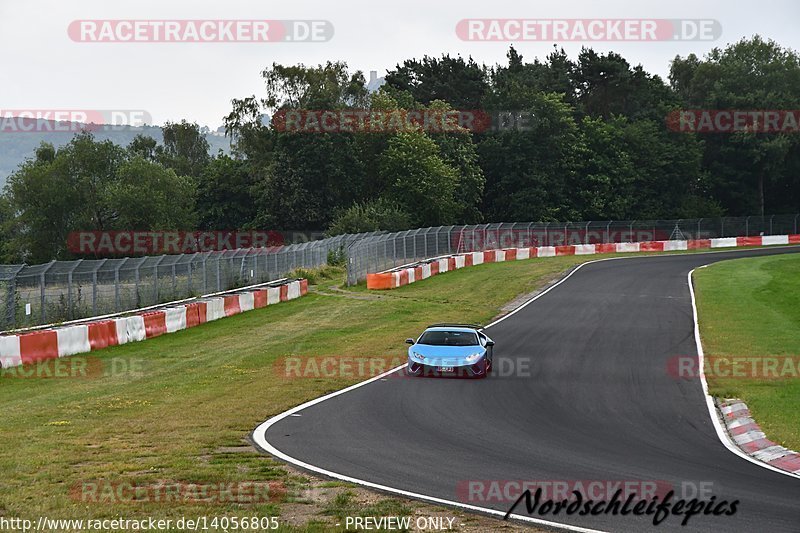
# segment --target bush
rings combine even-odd
[[[357,233],[377,231],[401,231],[412,227],[412,220],[410,215],[396,204],[383,199],[379,199],[361,203],[357,203],[346,209],[341,211],[336,215],[327,232],[331,236],[349,233]]]

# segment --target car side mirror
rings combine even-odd
[[[495,344],[495,342],[490,340],[486,342],[486,346],[489,347],[494,346]]]
[[[414,345],[415,344],[415,340],[412,338],[407,338],[405,342],[410,345]]]

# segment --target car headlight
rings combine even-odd
[[[424,360],[426,358],[423,355],[415,351],[413,352],[412,352],[414,356],[420,359]]]
[[[467,356],[466,359],[467,362],[473,362],[479,359],[484,354],[480,353],[475,353]]]

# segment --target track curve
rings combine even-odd
[[[717,500],[741,500],[734,517],[694,516],[684,528],[677,517],[670,517],[654,529],[651,517],[617,516],[545,516],[541,518],[573,526],[615,531],[767,531],[800,532],[800,479],[773,472],[738,457],[723,446],[710,419],[700,381],[675,379],[667,373],[668,359],[677,355],[696,355],[693,315],[686,275],[696,267],[726,259],[798,252],[800,248],[777,248],[714,253],[637,257],[588,263],[553,290],[491,328],[497,368],[527,359],[534,360],[530,375],[496,375],[483,380],[380,378],[299,409],[294,416],[277,417],[256,429],[254,441],[285,459],[366,482],[444,501],[464,502],[463,486],[466,480],[656,480],[679,486],[682,482],[710,483]],[[473,506],[505,512],[509,503],[470,502]],[[515,512],[525,514],[522,504]]]

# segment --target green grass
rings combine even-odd
[[[800,255],[792,255],[739,259],[717,263],[695,272],[695,277],[701,335],[706,356],[741,356],[754,357],[777,356],[800,356]],[[800,377],[788,376],[776,379],[761,379],[709,376],[710,392],[715,396],[740,398],[746,402],[757,421],[770,439],[791,449],[800,450]]]
[[[326,291],[344,280],[342,270],[330,269],[315,275],[324,293],[311,293],[302,299],[260,309],[140,343],[128,344],[92,353],[106,364],[136,365],[136,372],[96,378],[26,379],[0,378],[0,400],[3,422],[0,432],[0,516],[100,518],[121,516],[185,517],[239,513],[270,514],[281,513],[280,502],[253,506],[146,503],[103,504],[77,501],[70,497],[70,489],[83,482],[106,481],[117,483],[283,481],[290,489],[303,486],[304,481],[291,476],[281,464],[257,453],[220,451],[220,447],[241,447],[252,429],[262,421],[300,403],[364,379],[285,379],[272,365],[281,356],[369,355],[388,359],[405,357],[404,339],[418,333],[423,326],[435,321],[489,321],[506,302],[543,284],[566,269],[589,258],[563,257],[490,264],[451,273],[392,291],[365,294],[362,290]]]
[[[363,284],[345,290],[334,290],[344,279],[342,268],[330,268],[311,273],[318,286],[304,298],[257,310],[143,342],[114,347],[91,354],[105,364],[136,365],[136,371],[95,378],[10,379],[0,377],[0,403],[3,421],[0,431],[0,516],[98,518],[154,516],[160,518],[281,514],[287,505],[297,505],[310,481],[287,470],[281,463],[242,447],[253,428],[266,419],[310,399],[361,381],[362,377],[340,378],[286,379],[272,366],[284,356],[370,356],[391,360],[405,357],[404,339],[418,333],[428,323],[446,321],[489,322],[508,301],[536,289],[574,265],[599,256],[568,256],[483,265],[452,272],[391,291],[366,291]],[[70,496],[70,489],[87,480],[147,484],[161,482],[263,482],[277,479],[288,487],[290,501],[251,505],[233,504],[215,505],[151,503],[102,504],[77,501]],[[324,523],[337,514],[335,504],[308,521],[301,531],[325,531]],[[375,503],[397,513],[397,500]]]

